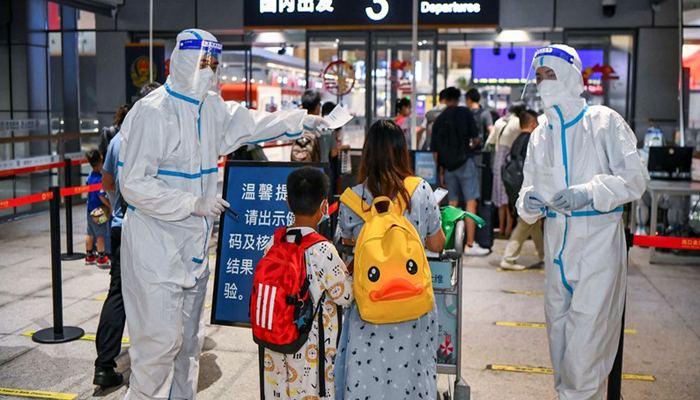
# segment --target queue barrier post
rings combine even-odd
[[[622,368],[624,344],[625,315],[626,311],[626,299],[623,310],[620,335],[618,349],[613,366],[608,378],[607,400],[621,400]],[[625,233],[627,252],[627,258],[629,261],[629,253],[634,241],[634,236],[627,227]],[[625,289],[625,298],[626,296],[626,287]]]
[[[55,186],[50,188],[52,195],[50,202],[50,222],[51,244],[52,300],[53,298],[53,327],[40,330],[31,337],[34,342],[49,344],[63,343],[79,339],[84,335],[84,330],[80,328],[71,326],[67,327],[63,327],[62,298],[62,287],[60,229],[60,187]]]
[[[73,229],[72,206],[72,196],[67,196],[64,201],[65,207],[66,233],[66,253],[61,254],[61,259],[69,261],[72,260],[78,260],[83,258],[87,255],[83,253],[75,253],[73,247]],[[72,181],[72,177],[73,173],[72,168],[72,159],[66,157],[64,170],[65,176],[65,187],[68,188],[73,186]]]

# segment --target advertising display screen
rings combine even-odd
[[[472,81],[476,84],[482,84],[517,85],[527,83],[529,69],[535,53],[539,47],[521,47],[512,49],[513,54],[509,58],[510,48],[501,48],[498,55],[494,54],[493,48],[474,48],[472,55]],[[604,57],[603,50],[577,50],[582,62],[583,69],[590,68],[604,64]],[[534,80],[534,73],[530,75],[530,79]]]

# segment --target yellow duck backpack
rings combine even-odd
[[[361,198],[348,188],[339,200],[365,221],[356,242],[354,261],[354,291],[361,318],[369,323],[380,324],[397,323],[415,319],[424,315],[433,308],[434,298],[431,274],[423,243],[416,229],[403,215],[406,206],[399,195],[396,201],[384,196],[375,198],[370,207]],[[411,197],[422,180],[417,177],[409,177],[403,182]]]

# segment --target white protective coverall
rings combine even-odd
[[[545,216],[545,309],[551,358],[555,377],[555,386],[561,400],[603,399],[606,379],[610,372],[617,352],[625,298],[627,269],[626,244],[622,220],[622,205],[641,198],[650,177],[636,149],[637,138],[618,112],[603,106],[588,106],[581,96],[583,89],[580,59],[574,49],[567,46],[555,45],[538,51],[533,61],[533,70],[543,66],[552,68],[558,79],[538,88],[545,104],[546,124],[540,124],[531,136],[524,171],[524,181],[517,204],[519,214],[529,225]],[[590,205],[565,214],[549,208],[537,213],[528,213],[523,203],[526,193],[537,192],[547,204],[558,191],[577,186],[587,193]]]
[[[226,102],[211,89],[217,80],[211,68],[200,69],[200,58],[204,53],[217,56],[221,46],[212,34],[191,28],[180,33],[171,60],[171,73],[164,85],[136,103],[122,126],[123,139],[120,151],[120,190],[129,206],[123,223],[121,263],[124,301],[130,335],[131,379],[126,399],[195,399],[199,372],[199,360],[204,337],[203,310],[209,272],[207,250],[214,219],[195,215],[195,201],[205,196],[217,196],[217,157],[232,152],[243,145],[280,137],[300,135],[306,114],[304,110],[270,113],[252,111],[234,102]]]

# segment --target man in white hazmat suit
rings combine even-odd
[[[124,301],[130,335],[131,379],[126,399],[195,399],[204,333],[202,316],[209,272],[207,250],[214,219],[228,204],[217,196],[217,156],[230,153],[242,146],[276,138],[300,136],[304,123],[316,126],[326,124],[321,117],[306,116],[305,110],[271,113],[251,111],[234,102],[226,102],[213,90],[217,80],[215,72],[222,47],[210,33],[191,28],[180,33],[171,59],[170,74],[166,84],[135,104],[123,124],[119,166],[121,192],[128,206],[124,221],[122,239],[122,276]]]
[[[529,225],[545,217],[545,263],[546,267],[545,310],[556,389],[560,400],[604,399],[606,379],[611,370],[618,347],[625,298],[627,269],[626,248],[622,218],[622,205],[640,199],[650,178],[636,149],[637,138],[622,117],[612,109],[602,106],[588,106],[581,96],[583,89],[580,58],[573,48],[561,44],[539,49],[532,63],[536,70],[539,93],[545,105],[546,123],[540,125],[532,134],[524,167],[524,181],[517,204],[519,214]]]

